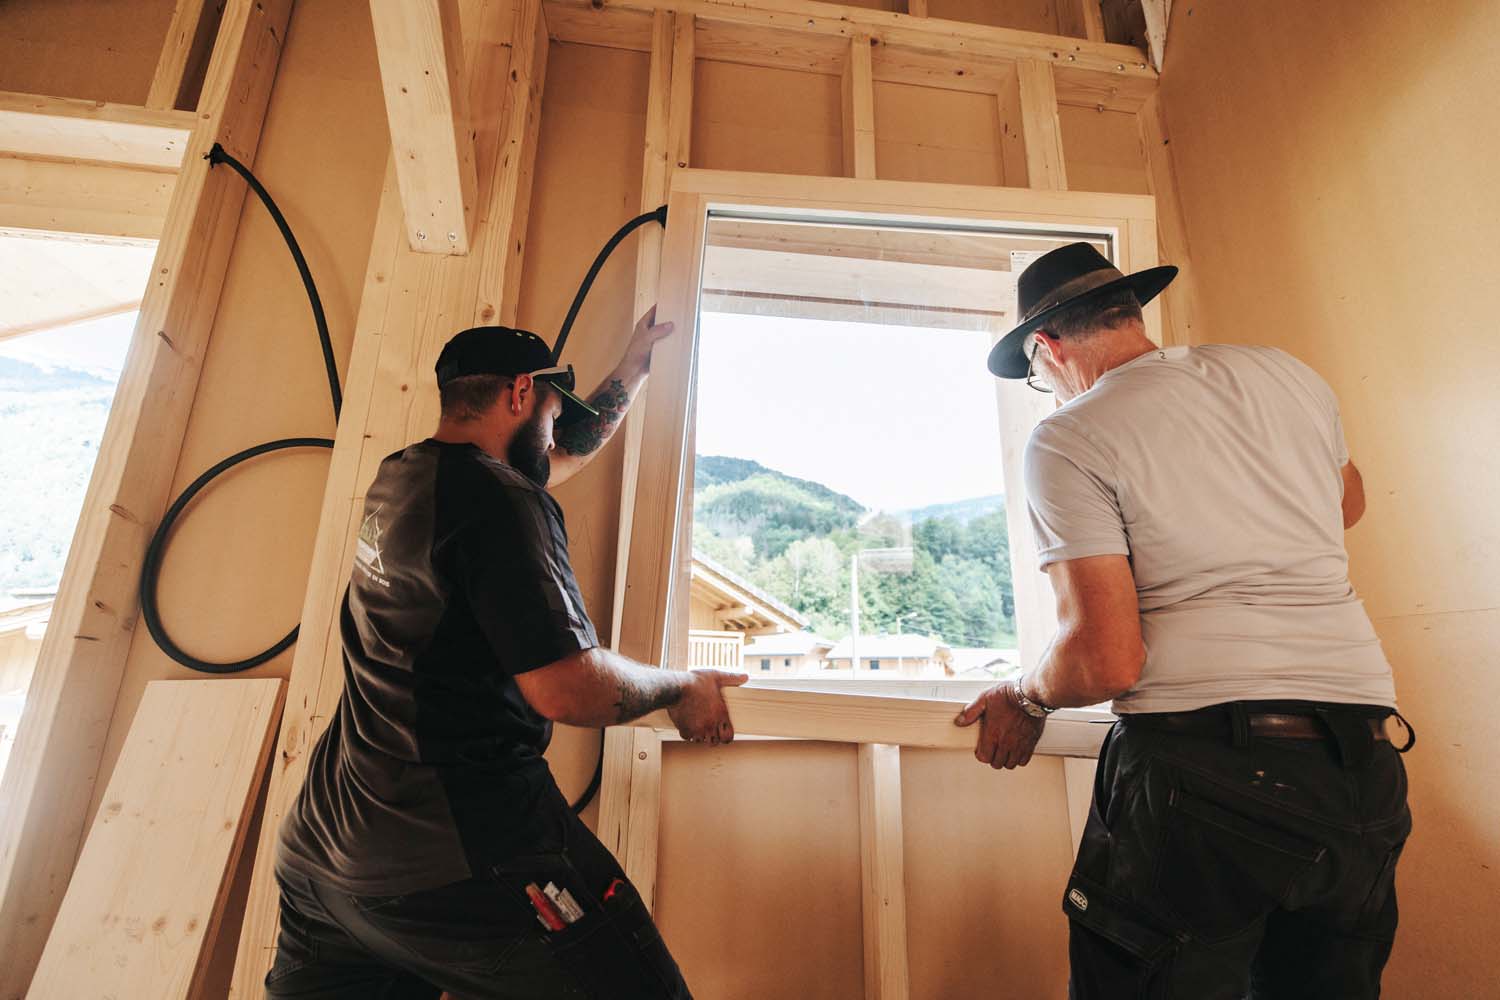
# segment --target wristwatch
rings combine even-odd
[[[1021,710],[1032,718],[1044,720],[1057,709],[1049,707],[1029,699],[1025,693],[1020,678],[1014,684],[1014,689]]]

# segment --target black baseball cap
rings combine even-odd
[[[512,376],[526,374],[553,387],[563,399],[563,409],[558,423],[566,423],[599,414],[595,408],[575,394],[575,378],[572,365],[557,365],[549,347],[539,336],[531,332],[502,326],[484,326],[463,330],[452,337],[444,346],[434,367],[439,387],[461,377],[476,375]]]

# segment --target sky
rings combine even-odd
[[[117,379],[122,369],[137,313],[131,312],[74,324],[36,333],[0,340],[0,356],[21,360],[46,368],[61,367],[82,370],[106,378]]]
[[[784,473],[822,483],[873,509],[901,510],[1004,492],[995,381],[984,365],[990,342],[989,333],[704,312],[700,322],[696,453],[748,458]]]

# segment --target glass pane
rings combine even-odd
[[[966,681],[982,687],[1021,668],[1021,639],[1035,643],[1037,629],[1019,629],[1012,561],[1013,535],[1028,528],[1009,498],[1020,496],[1018,446],[1052,400],[1017,383],[999,383],[987,372],[986,357],[993,343],[1016,323],[1016,277],[1035,256],[1085,237],[1112,258],[1109,236],[1028,232],[1021,226],[950,230],[861,219],[830,221],[712,217],[704,257],[692,425],[691,570],[688,623],[690,666],[744,666],[758,679],[837,689],[859,684],[910,694]]]
[[[4,770],[25,704],[38,653],[96,457],[135,322],[136,309],[149,276],[155,246],[74,241],[37,235],[0,235],[0,493],[6,500],[0,511],[0,775]]]

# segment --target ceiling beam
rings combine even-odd
[[[196,117],[190,112],[0,91],[0,155],[89,161],[165,171],[179,170]]]
[[[0,231],[15,230],[152,241],[160,236],[166,219],[175,180],[175,174],[82,161],[60,161],[0,156]]]
[[[1138,49],[1123,45],[806,0],[573,0],[546,0],[549,24],[556,40],[647,50],[650,36],[643,15],[660,10],[696,15],[700,37],[699,58],[791,68],[837,76],[843,70],[846,48],[831,43],[867,34],[873,42],[874,79],[996,94],[1016,59],[1034,59],[1054,64],[1060,103],[1134,111],[1155,91],[1157,75]]]
[[[477,189],[474,148],[463,79],[463,48],[456,0],[371,0],[370,5],[398,184],[405,215],[406,235],[414,251],[447,254],[466,254],[470,247],[470,231]]]

